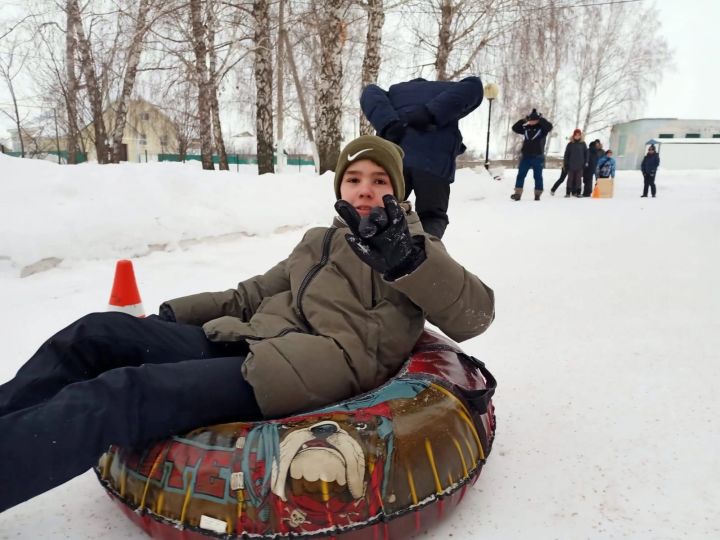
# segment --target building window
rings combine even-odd
[[[660,133],[658,137],[658,138],[663,139],[670,139],[674,138],[674,134],[668,133]]]
[[[148,121],[150,120],[150,116],[148,112],[142,112],[140,115],[140,119],[143,120]]]
[[[688,133],[684,136],[687,138],[700,138],[700,134],[698,133]]]
[[[617,154],[619,156],[624,156],[626,150],[627,140],[627,135],[620,135],[619,138]]]
[[[139,135],[138,144],[143,146],[147,144],[147,140],[146,135],[145,133],[140,133]]]
[[[168,146],[168,136],[164,134],[160,138],[160,145],[164,147]]]
[[[715,133],[717,134],[713,134],[712,137],[713,138],[720,138],[720,133]]]

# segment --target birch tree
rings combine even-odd
[[[505,114],[500,119],[507,132],[511,124],[535,107],[555,125],[561,112],[569,108],[562,102],[561,90],[566,77],[563,72],[568,61],[570,48],[579,46],[595,37],[586,39],[581,37],[567,39],[577,26],[576,15],[562,6],[545,0],[528,0],[525,11],[521,11],[508,30],[500,39],[502,53],[502,65],[499,83],[503,91],[501,100]],[[518,149],[521,141],[510,134]],[[558,136],[559,130],[552,130],[550,137]],[[534,30],[542,27],[542,31]]]
[[[0,55],[0,77],[6,85],[12,101],[12,113],[9,113],[3,109],[0,109],[5,114],[12,120],[15,125],[18,135],[20,146],[21,157],[25,158],[25,144],[23,135],[22,120],[18,105],[18,99],[15,80],[21,74],[27,59],[29,53],[29,49],[22,50],[18,37],[14,37],[6,40],[3,44],[9,43],[9,47],[3,51],[4,55]]]
[[[274,173],[273,158],[273,124],[272,85],[273,81],[272,58],[272,44],[270,38],[270,20],[268,4],[268,0],[253,0],[253,15],[255,22],[255,33],[254,37],[255,45],[254,69],[256,92],[256,131],[258,174]]]
[[[362,66],[361,87],[364,88],[370,84],[376,83],[378,76],[382,59],[381,54],[382,32],[385,20],[384,5],[383,0],[368,0],[364,6],[367,12],[367,28],[365,52]],[[364,114],[360,113],[360,126],[359,130],[361,135],[370,135],[374,134],[374,130]]]
[[[216,5],[213,0],[206,0],[206,19],[209,69],[208,74],[209,79],[208,84],[208,96],[210,100],[210,107],[213,130],[213,138],[215,150],[218,154],[219,170],[229,170],[229,166],[222,129],[218,96],[219,84],[218,57],[216,47],[216,35],[218,31],[218,18],[215,9]]]
[[[78,108],[78,90],[79,84],[77,76],[75,59],[77,54],[77,41],[74,32],[70,30],[73,28],[71,11],[70,6],[70,0],[67,0],[65,8],[66,23],[65,40],[65,73],[66,81],[64,95],[66,118],[66,149],[68,153],[67,164],[77,164],[77,153],[79,145]]]
[[[418,2],[409,2],[406,11],[409,20],[415,20],[413,29],[416,36],[416,48],[415,55],[418,59],[418,68],[421,74],[425,67],[432,66],[437,80],[453,80],[467,73],[481,52],[507,31],[508,25],[502,24],[506,17],[502,17],[505,11],[516,6],[519,0],[426,0]]]
[[[77,0],[68,0],[69,24],[68,30],[76,35],[78,49],[81,61],[81,68],[85,82],[85,87],[89,100],[93,120],[94,142],[98,164],[108,163],[109,154],[108,149],[107,132],[103,115],[103,96],[95,67],[90,44],[83,27],[80,8]]]
[[[152,4],[152,0],[140,0],[131,39],[127,51],[127,61],[120,94],[116,101],[114,127],[111,138],[112,144],[112,163],[118,163],[122,153],[122,141],[126,123],[128,107],[128,103],[134,87],[144,39],[148,29],[148,13]]]
[[[341,128],[342,118],[342,91],[343,73],[342,54],[345,30],[342,18],[345,5],[344,0],[328,0],[322,5],[319,32],[321,45],[320,56],[320,72],[317,99],[318,106],[317,113],[317,142],[319,157],[319,174],[329,170],[334,170],[339,157],[342,138]]]
[[[192,32],[192,43],[195,56],[195,73],[198,89],[198,117],[202,167],[207,170],[214,170],[211,131],[211,121],[209,84],[207,63],[207,47],[202,19],[202,0],[190,0],[190,5]]]
[[[659,82],[663,71],[672,58],[666,41],[659,33],[660,24],[654,7],[641,4],[614,4],[607,6],[596,6],[585,9],[581,21],[581,34],[601,36],[605,38],[584,41],[572,57],[571,77],[577,88],[577,100],[575,106],[576,125],[589,134],[608,128],[614,123],[627,117],[636,105],[642,102],[648,91]]]

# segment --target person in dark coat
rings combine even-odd
[[[652,197],[656,198],[656,191],[655,178],[657,169],[660,164],[660,159],[657,153],[654,145],[650,145],[647,152],[642,161],[641,165],[641,169],[644,179],[644,184],[643,195],[640,197],[647,197],[649,188],[651,191]]]
[[[573,195],[577,197],[581,197],[581,181],[584,169],[588,166],[588,148],[583,139],[582,133],[580,129],[575,129],[573,133],[571,141],[567,144],[564,156],[564,167],[568,174],[568,184],[566,197]]]
[[[592,194],[593,184],[593,180],[599,157],[604,153],[602,150],[600,141],[596,139],[597,140],[591,142],[588,149],[588,157],[587,164],[583,172],[583,190],[582,197],[590,197]]]
[[[372,83],[364,88],[360,100],[362,110],[378,135],[401,146],[405,154],[403,160],[406,194],[415,193],[416,210],[425,231],[441,239],[449,222],[447,214],[451,185],[454,181],[456,166],[456,157],[466,150],[458,125],[458,120],[469,114],[481,104],[483,97],[483,86],[480,78],[472,76],[458,81],[430,81],[420,78],[392,85],[387,91]]]
[[[532,167],[535,184],[535,200],[539,200],[543,190],[543,181],[542,172],[545,160],[545,144],[547,136],[554,126],[535,109],[532,109],[530,114],[516,122],[512,127],[512,131],[523,136],[523,142],[514,193],[510,196],[512,200],[519,201],[522,194],[525,178]]]

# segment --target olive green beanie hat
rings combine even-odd
[[[384,168],[388,175],[396,198],[400,201],[405,201],[405,186],[403,174],[403,161],[404,153],[401,147],[380,137],[371,135],[363,135],[349,142],[343,149],[340,154],[336,168],[334,186],[337,199],[341,199],[340,190],[341,182],[345,171],[352,162],[367,159]]]

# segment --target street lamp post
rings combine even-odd
[[[493,100],[498,96],[499,92],[499,88],[496,84],[490,83],[484,86],[484,96],[489,100],[489,105],[487,135],[486,144],[485,161],[484,165],[487,170],[489,166],[489,151],[490,129],[491,118],[492,104]]]

